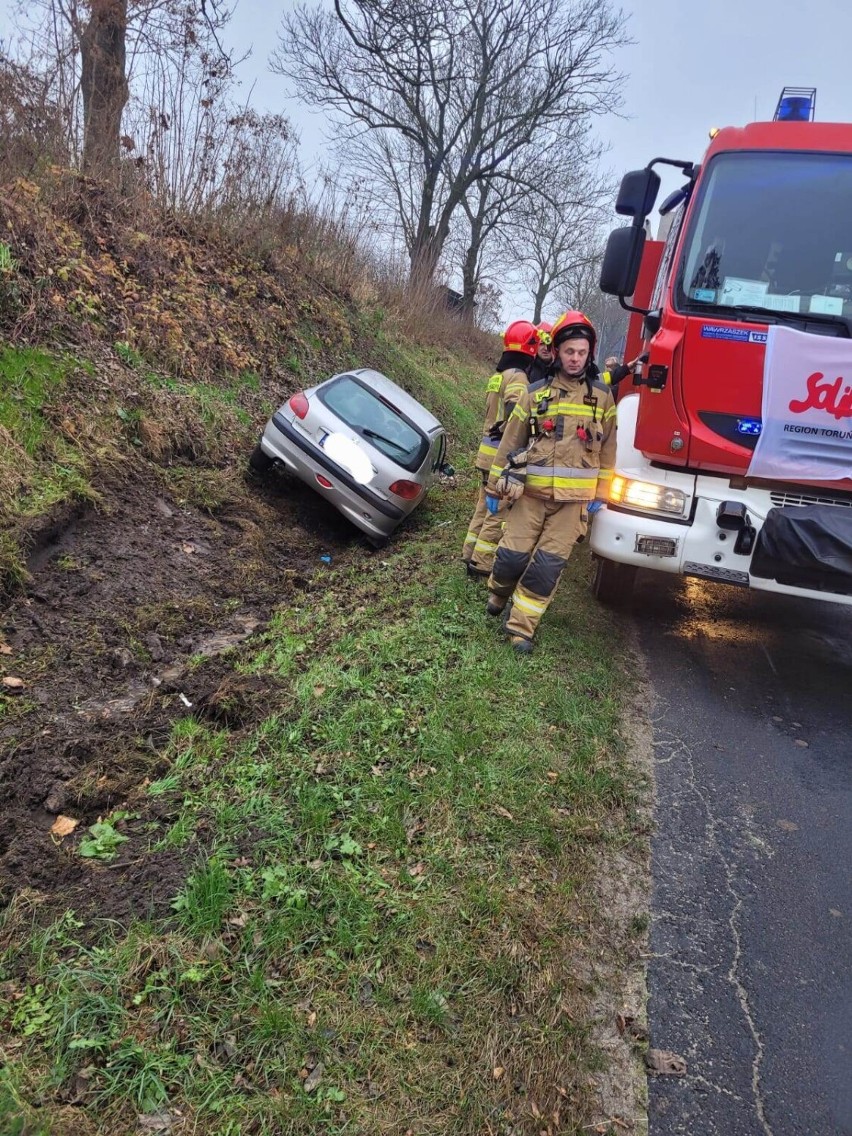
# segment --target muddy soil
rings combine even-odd
[[[73,851],[89,824],[120,807],[137,815],[121,823],[125,830],[160,837],[177,802],[145,795],[145,784],[166,772],[165,746],[174,720],[192,711],[229,726],[248,724],[276,694],[268,682],[244,678],[234,690],[234,671],[221,652],[261,632],[274,608],[295,592],[322,588],[327,556],[336,565],[373,554],[361,537],[316,494],[276,472],[261,479],[234,473],[214,514],[176,502],[159,470],[146,466],[129,471],[124,482],[103,487],[106,506],[56,519],[36,540],[29,566],[33,582],[0,611],[0,671],[23,682],[15,693],[5,687],[0,715],[0,905],[21,889],[30,889],[44,918],[70,907],[80,914],[125,920],[164,914],[189,868],[185,851],[164,849],[107,864],[82,858]],[[80,822],[74,833],[62,840],[50,832],[60,814]]]

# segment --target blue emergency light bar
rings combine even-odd
[[[815,112],[816,88],[807,88],[785,87],[782,92],[777,105],[773,121],[802,122],[813,121]]]

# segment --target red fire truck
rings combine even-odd
[[[615,211],[632,222],[610,234],[601,273],[601,288],[633,312],[625,357],[644,357],[631,381],[623,382],[618,405],[618,457],[609,503],[595,518],[590,544],[596,559],[595,592],[604,603],[628,599],[639,567],[852,605],[852,125],[814,122],[815,90],[785,88],[773,121],[714,131],[702,164],[658,158],[622,179]],[[814,468],[787,464],[785,477],[756,476],[755,450],[770,434],[763,401],[766,346],[788,341],[792,329],[815,362],[806,388],[832,415],[836,464],[831,476],[814,476]],[[674,166],[685,180],[658,208],[669,228],[663,241],[647,239],[647,222],[660,190],[660,165]],[[848,361],[848,371],[837,373],[838,352]],[[822,367],[820,359],[831,348],[831,362]]]

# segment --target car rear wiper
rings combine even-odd
[[[405,455],[409,452],[408,447],[403,446],[391,439],[367,427],[360,429],[363,435],[372,439],[382,441],[392,446]]]
[[[739,317],[745,319],[756,315],[761,322],[772,324],[782,323],[786,320],[792,322],[821,324],[827,327],[839,328],[842,337],[852,338],[852,325],[847,317],[833,314],[774,310],[754,305],[739,304],[735,305],[715,304],[709,306],[715,312],[721,314],[733,313],[733,318]],[[696,310],[705,311],[706,307],[702,305]]]

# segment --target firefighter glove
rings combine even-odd
[[[600,500],[593,500],[588,503],[586,510],[589,516],[596,514],[601,508],[604,503]]]
[[[524,481],[516,476],[514,476],[505,471],[497,480],[495,488],[500,497],[505,498],[510,502],[513,502],[521,497],[524,491]]]

